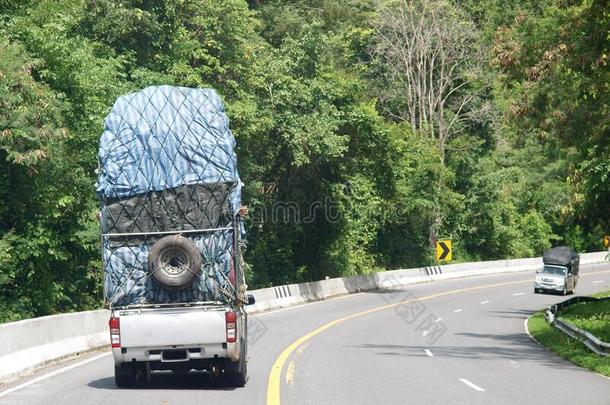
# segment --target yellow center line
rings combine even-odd
[[[267,405],[280,405],[281,374],[285,364],[288,359],[295,350],[312,338],[322,332],[348,320],[399,306],[405,304],[417,301],[424,301],[444,296],[451,295],[483,289],[512,285],[529,283],[533,282],[531,278],[524,280],[500,283],[452,290],[434,294],[418,298],[406,300],[373,308],[331,321],[312,331],[302,336],[295,341],[283,350],[272,366],[269,376],[267,395]],[[610,273],[610,271],[600,271],[581,274],[581,276],[585,276],[604,273]]]

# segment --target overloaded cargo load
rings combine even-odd
[[[235,143],[222,102],[214,90],[166,86],[154,86],[118,98],[106,119],[100,142],[97,193],[100,199],[105,298],[110,307],[140,304],[154,304],[233,300],[236,294],[235,265],[241,227],[237,214],[241,205],[241,183],[237,168]]]
[[[565,246],[560,246],[549,249],[545,252],[543,256],[543,263],[547,265],[558,265],[568,267],[573,273],[578,273],[579,263],[579,256],[571,247]]]

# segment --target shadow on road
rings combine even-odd
[[[438,344],[430,347],[418,345],[373,344],[367,343],[352,347],[375,351],[377,355],[388,356],[421,357],[427,357],[423,349],[431,349],[436,358],[445,358],[475,360],[485,361],[510,360],[522,363],[532,362],[560,369],[570,368],[577,369],[574,365],[548,351],[536,343],[524,333],[497,334],[477,333],[470,332],[468,333],[455,333],[454,336],[464,338],[460,345],[446,345]]]
[[[115,386],[114,377],[107,377],[91,381],[88,386],[96,389],[119,390],[154,390],[158,389],[191,390],[195,389],[200,390],[232,391],[237,388],[227,386],[223,380],[210,378],[207,373],[190,373],[186,375],[178,375],[171,373],[153,373],[150,382],[146,384],[144,383],[138,384],[132,388],[119,388]]]
[[[495,314],[493,318],[502,318],[519,319],[523,321],[525,319],[534,313],[534,311],[527,309],[511,309],[507,310],[491,310],[486,312],[490,314]]]

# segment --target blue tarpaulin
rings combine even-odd
[[[241,186],[234,149],[235,143],[222,102],[214,90],[166,86],[154,86],[118,98],[105,121],[99,149],[100,164],[97,191],[101,204],[102,247],[105,276],[105,298],[114,306],[142,303],[186,302],[222,299],[221,291],[227,287],[234,235],[232,229],[198,233],[193,232],[182,235],[191,238],[203,256],[204,267],[200,278],[188,288],[176,291],[165,289],[148,276],[147,267],[148,253],[155,240],[144,235],[137,238],[124,237],[118,242],[108,235],[110,224],[114,224],[117,218],[110,218],[117,206],[136,197],[199,184],[230,183],[228,202],[232,214],[236,213],[241,205]],[[174,221],[174,229],[157,229],[154,222],[163,214],[145,207],[141,211],[146,217],[143,222],[133,218],[139,212],[133,208],[129,211],[130,221],[140,227],[150,221],[150,228],[143,231],[180,231],[188,228]],[[232,228],[232,222],[222,224],[221,228]],[[167,196],[162,200],[167,203]]]

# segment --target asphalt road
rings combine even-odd
[[[109,353],[97,352],[40,370],[34,374],[0,387],[0,404],[131,404],[263,404],[278,397],[283,404],[490,404],[610,404],[610,379],[581,369],[551,354],[528,337],[523,322],[533,311],[566,298],[556,295],[533,295],[533,274],[523,273],[469,278],[422,284],[380,293],[364,293],[252,316],[250,320],[249,380],[245,388],[233,389],[211,381],[202,373],[184,377],[168,374],[155,374],[150,385],[131,389],[117,389],[114,385],[112,360]],[[606,265],[581,266],[581,277],[575,294],[585,295],[610,288],[610,266]],[[3,395],[24,383],[23,387]]]

